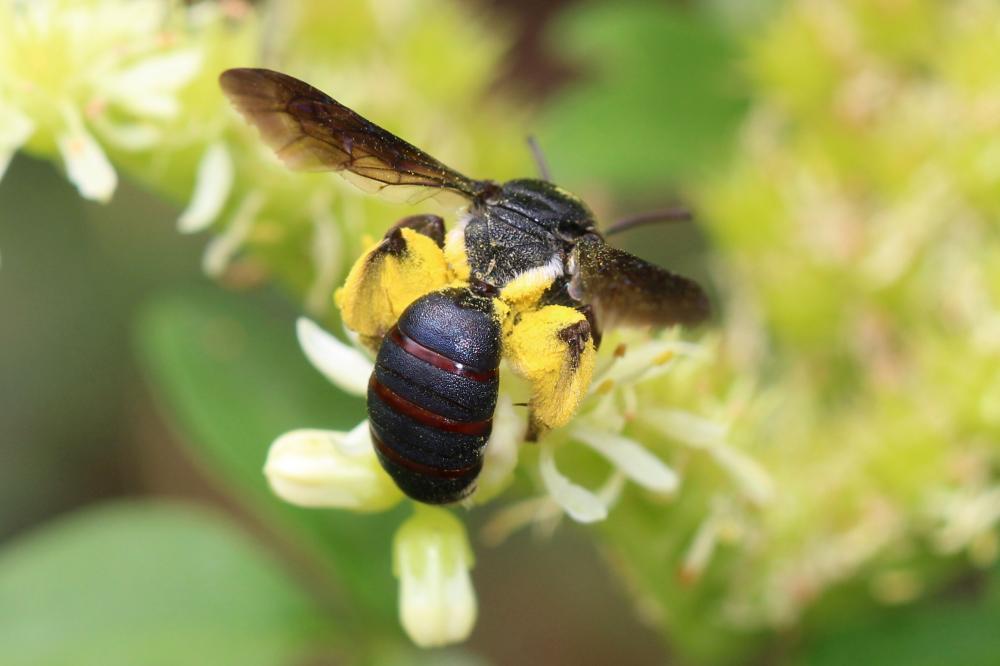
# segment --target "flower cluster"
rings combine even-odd
[[[563,515],[585,524],[605,520],[629,481],[652,502],[670,501],[680,488],[680,474],[663,459],[672,454],[667,439],[705,453],[733,478],[736,494],[758,503],[767,503],[773,491],[767,474],[752,459],[728,444],[726,433],[730,415],[720,410],[718,419],[676,408],[654,388],[668,376],[678,387],[686,386],[712,362],[713,355],[705,345],[685,342],[673,332],[651,337],[647,334],[613,334],[602,349],[598,371],[575,419],[567,427],[548,433],[538,445],[524,445],[528,414],[514,405],[523,401],[525,388],[511,372],[503,372],[493,430],[475,493],[463,503],[470,508],[490,503],[511,485],[520,456],[543,493],[512,502],[495,512],[482,535],[487,542],[498,542],[513,530],[532,524],[545,531],[552,530]],[[426,647],[465,640],[472,628],[477,609],[468,571],[474,561],[463,525],[445,509],[415,504],[415,515],[399,528],[394,545],[395,571],[400,580],[400,612],[402,624],[416,643]],[[388,510],[404,498],[379,464],[372,445],[367,420],[348,432],[299,430],[284,434],[272,445],[264,471],[274,492],[287,501],[306,507],[324,507],[366,512]],[[334,384],[350,394],[364,395],[374,366],[365,347],[348,345],[306,318],[297,324],[298,339],[309,361]],[[566,476],[556,464],[557,451],[567,460],[560,466],[585,476],[597,471],[605,478],[594,491]],[[708,535],[692,543],[692,570],[705,564]],[[659,443],[663,457],[647,448],[648,442]],[[597,459],[581,459],[581,450],[597,454]],[[519,455],[527,446],[532,456]]]
[[[256,3],[239,0],[188,2],[173,0],[0,0],[0,177],[17,150],[60,163],[82,196],[102,203],[111,199],[122,173],[183,206],[177,225],[182,233],[211,232],[202,261],[206,273],[235,286],[273,278],[299,297],[316,318],[328,318],[332,290],[368,233],[378,234],[407,211],[356,191],[333,175],[290,173],[261,144],[256,132],[237,117],[219,90],[217,77],[226,68],[262,65],[304,78],[418,145],[433,146],[433,155],[471,174],[502,178],[529,173],[522,112],[500,94],[483,94],[495,80],[506,45],[502,28],[483,24],[461,3],[439,0]],[[468,575],[472,560],[463,526],[446,513],[426,509],[400,528],[394,552],[403,601],[403,624],[422,645],[452,639],[471,630],[475,607]],[[371,511],[385,509],[402,498],[373,460],[366,427],[347,433],[299,433],[276,442],[267,471],[278,493],[306,506],[334,506]],[[515,463],[520,424],[504,417],[516,411],[507,401],[497,417],[489,471],[483,475],[483,487],[501,489]],[[365,382],[371,362],[359,356],[338,374]]]
[[[328,296],[344,269],[344,258],[354,256],[366,231],[380,232],[400,215],[399,208],[362,195],[333,176],[291,173],[260,145],[256,132],[239,119],[218,89],[218,74],[229,67],[262,65],[286,71],[335,93],[338,98],[419,144],[434,144],[435,155],[472,173],[500,176],[522,172],[529,156],[520,148],[520,115],[501,95],[481,100],[503,54],[503,31],[486,28],[457,3],[432,1],[327,3],[295,0],[267,5],[266,24],[255,5],[245,0],[185,2],[173,0],[0,0],[0,178],[16,150],[59,161],[83,197],[105,203],[112,197],[122,173],[185,207],[177,223],[182,233],[213,232],[202,259],[205,273],[237,285],[273,278],[302,296],[311,314],[326,316],[330,302]]]
[[[506,370],[486,461],[471,508],[518,495],[493,512],[483,539],[496,541],[526,524],[550,531],[564,516],[593,525],[647,620],[665,627],[691,654],[718,656],[739,648],[721,632],[789,625],[840,582],[863,579],[876,599],[894,604],[918,596],[927,581],[926,555],[964,555],[979,566],[998,557],[1000,402],[1000,88],[1000,8],[980,0],[883,2],[786,0],[749,45],[748,68],[757,94],[736,164],[701,189],[701,206],[723,266],[725,335],[693,344],[675,334],[613,333],[605,338],[591,387],[574,421],[533,445],[524,445],[526,387]],[[312,316],[327,323],[331,291],[369,233],[378,234],[409,211],[361,195],[323,174],[290,174],[269,155],[218,93],[216,75],[227,67],[263,64],[309,80],[469,174],[503,178],[528,174],[519,117],[508,103],[482,97],[503,53],[503,38],[479,26],[456,2],[271,2],[266,33],[254,5],[242,0],[0,0],[0,177],[17,149],[58,162],[84,198],[108,201],[122,172],[182,204],[181,231],[213,231],[203,259],[206,272],[233,281],[274,277],[302,297]],[[476,620],[470,541],[460,521],[443,509],[417,506],[393,542],[402,624],[419,645],[461,641]],[[265,469],[276,494],[301,506],[380,512],[404,501],[373,455],[366,422],[347,432],[296,430],[275,441]],[[302,347],[317,368],[345,391],[361,395],[371,371],[371,358],[305,319],[297,326]]]
[[[700,204],[726,270],[725,357],[733,372],[762,379],[740,421],[739,440],[752,447],[774,482],[775,502],[754,514],[712,492],[684,509],[608,531],[608,540],[650,619],[662,624],[683,647],[703,658],[733,653],[745,631],[787,626],[847,581],[870,589],[872,599],[854,598],[855,604],[904,602],[921,593],[961,553],[978,566],[997,557],[1000,419],[1000,246],[996,223],[1000,216],[1000,77],[994,64],[1000,55],[1000,9],[984,1],[824,2],[786,1],[749,45],[748,66],[758,99],[745,125],[740,156],[727,173],[702,186]],[[664,561],[675,561],[681,570],[721,544],[734,542],[695,585],[680,585],[664,572]],[[672,530],[694,539],[693,548],[678,556]],[[691,485],[712,488],[712,474],[689,470]]]
[[[104,202],[112,197],[118,178],[101,141],[127,151],[147,150],[163,140],[166,126],[182,113],[177,92],[191,81],[203,65],[204,47],[186,38],[173,19],[171,6],[157,0],[70,2],[66,0],[41,0],[37,2],[3,1],[0,7],[0,178],[14,153],[22,147],[42,155],[59,154],[68,177],[83,197]]]

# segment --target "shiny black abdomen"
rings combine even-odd
[[[452,503],[470,494],[482,466],[484,448],[489,437],[498,391],[497,370],[500,358],[500,329],[493,312],[492,302],[465,289],[450,289],[429,293],[412,303],[382,342],[368,389],[368,410],[373,442],[380,462],[404,493],[415,500],[431,504]]]

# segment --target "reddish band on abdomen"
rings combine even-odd
[[[464,477],[478,468],[480,463],[473,464],[459,469],[445,469],[437,468],[417,462],[405,457],[384,443],[370,424],[370,434],[374,445],[378,452],[395,463],[411,471],[421,475],[447,479]]]
[[[377,380],[376,374],[372,373],[369,384],[370,389],[393,410],[411,418],[420,423],[439,430],[468,435],[482,435],[490,433],[492,419],[466,422],[453,420],[430,411],[402,397]]]
[[[390,333],[391,339],[402,349],[411,355],[449,373],[465,377],[483,383],[491,381],[497,377],[497,370],[480,371],[455,361],[423,345],[409,337],[395,325]]]

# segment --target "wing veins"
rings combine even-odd
[[[288,165],[295,169],[317,171],[349,171],[360,177],[380,183],[379,192],[386,186],[408,186],[453,191],[469,199],[476,198],[484,183],[469,178],[443,164],[418,148],[369,121],[316,88],[294,78],[271,70],[244,68],[228,70],[220,76],[220,84],[234,105],[250,123],[257,126],[265,142],[280,156],[289,157]]]

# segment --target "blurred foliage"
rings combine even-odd
[[[665,5],[649,3],[587,3],[570,10],[550,34],[560,53],[582,66],[582,77],[552,96],[541,114],[540,136],[558,179],[597,203],[662,200],[680,191],[703,211],[722,312],[721,360],[688,359],[667,373],[593,408],[591,418],[615,421],[682,473],[683,491],[672,501],[628,485],[612,517],[593,531],[643,617],[692,662],[742,662],[768,646],[783,660],[796,630],[801,663],[992,663],[999,607],[995,572],[983,596],[884,610],[939,588],[959,572],[997,559],[1000,510],[997,445],[1000,440],[1000,242],[1000,126],[1000,9],[980,0],[945,3],[922,0],[776,3],[772,15],[741,25],[735,1]],[[18,602],[0,607],[0,632],[16,663],[80,663],[102,650],[103,663],[148,663],[148,653],[183,661],[195,647],[218,663],[271,663],[323,642],[350,635],[342,655],[394,664],[413,659],[396,625],[388,544],[401,515],[363,516],[292,509],[271,498],[260,470],[270,441],[292,427],[348,428],[364,413],[361,403],[328,386],[304,361],[293,337],[294,308],[269,295],[240,304],[206,291],[178,290],[148,305],[136,329],[141,359],[160,402],[186,436],[191,454],[255,520],[305,579],[293,584],[233,529],[184,508],[127,506],[84,515],[15,544],[0,557],[0,597]],[[505,26],[480,21],[458,3],[417,0],[409,3],[271,3],[263,18],[241,3],[171,4],[163,26],[145,35],[141,53],[169,57],[195,48],[200,66],[173,93],[183,113],[150,119],[111,104],[82,82],[66,100],[58,88],[87,58],[60,58],[69,75],[23,86],[34,66],[62,48],[59,30],[47,33],[54,41],[15,59],[0,47],[0,113],[38,120],[27,151],[57,158],[67,114],[32,111],[55,99],[103,145],[114,166],[176,203],[189,199],[211,148],[221,148],[236,166],[205,257],[209,271],[243,285],[274,279],[330,323],[328,292],[369,234],[412,211],[361,195],[324,175],[290,174],[262,153],[254,134],[225,109],[214,78],[224,67],[263,63],[306,78],[470,175],[501,178],[530,173],[522,140],[532,110],[488,89],[505,50]],[[59,346],[58,329],[75,327],[95,299],[72,252],[37,257],[64,285],[25,292],[57,311],[35,343]],[[660,410],[661,425],[680,418],[664,406],[707,417],[688,426],[706,437],[687,440],[635,415]],[[560,462],[601,479],[592,451],[566,449]],[[137,122],[156,131],[154,144],[137,146],[112,125]],[[59,199],[46,215],[60,218],[92,215]],[[671,236],[650,234],[647,253],[663,253]],[[163,620],[168,609],[191,608],[180,628]],[[5,257],[4,273],[20,275],[29,260]],[[140,261],[118,277],[129,283],[144,276]],[[109,588],[114,602],[105,616],[85,611],[102,604]],[[66,370],[77,376],[92,371],[67,356]],[[39,373],[34,390],[54,378],[54,365]],[[204,636],[203,608],[220,635]],[[0,131],[0,154],[19,138]],[[103,331],[96,323],[80,344]],[[122,626],[136,629],[117,644]]]
[[[723,287],[727,364],[744,377],[758,377],[754,397],[733,421],[732,437],[760,459],[775,481],[775,499],[764,507],[729,507],[715,520],[720,487],[703,469],[688,467],[682,504],[658,510],[629,493],[618,517],[600,525],[643,615],[664,628],[678,647],[699,660],[738,661],[771,630],[796,626],[804,617],[812,630],[822,632],[853,616],[873,617],[872,602],[902,603],[936,587],[967,558],[978,565],[996,558],[1000,492],[996,478],[1000,404],[1000,365],[997,263],[997,94],[1000,84],[993,67],[1000,15],[993,4],[972,1],[948,4],[914,0],[891,3],[786,2],[757,32],[747,35],[745,65],[755,99],[733,165],[701,179],[696,198],[718,257],[716,278]],[[687,565],[703,548],[715,557],[694,579]],[[606,77],[624,89],[639,77],[629,68]],[[615,159],[640,165],[644,153],[635,149]],[[637,44],[622,36],[619,47],[626,52]]]
[[[819,637],[807,643],[797,663],[810,666],[834,666],[842,664],[874,663],[887,664],[911,664],[915,666],[934,666],[944,664],[971,666],[989,666],[996,663],[1000,647],[1000,636],[994,629],[1000,621],[1000,578],[994,568],[985,590],[977,590],[974,596],[963,595],[956,598],[933,598],[916,605],[885,610],[874,617],[852,618],[843,626],[821,632]]]
[[[246,536],[218,517],[190,507],[148,503],[110,505],[58,521],[14,542],[0,554],[0,634],[4,664],[11,666],[113,666],[197,664],[235,664],[271,666],[301,658],[321,640],[329,645],[337,630],[322,620],[316,606],[272,559],[264,556]]]
[[[279,303],[261,301],[239,304],[221,296],[202,292],[182,292],[151,302],[139,322],[140,356],[167,413],[174,415],[194,455],[270,528],[317,560],[311,564],[329,586],[331,576],[343,596],[343,621],[359,626],[394,628],[394,586],[387,574],[391,567],[388,548],[395,521],[391,515],[370,519],[348,514],[310,511],[275,502],[261,471],[269,444],[283,432],[295,427],[342,428],[353,426],[364,404],[330,386],[306,363],[294,338],[293,313]]]
[[[60,162],[83,197],[105,201],[116,188],[119,170],[177,204],[208,191],[214,202],[181,230],[194,232],[215,221],[218,235],[207,244],[204,270],[241,287],[276,279],[319,315],[325,314],[344,260],[357,254],[366,228],[378,233],[409,210],[363,195],[331,175],[291,174],[260,146],[256,132],[237,119],[218,89],[217,76],[226,67],[265,64],[306,78],[412,140],[437,146],[434,153],[470,172],[503,177],[515,174],[528,159],[514,109],[502,96],[486,96],[505,42],[501,25],[485,25],[467,8],[453,2],[349,3],[282,2],[261,7],[262,16],[245,2],[199,3],[46,0],[36,3],[3,2],[0,10],[0,117],[0,175],[15,148]],[[292,426],[342,427],[363,413],[363,404],[330,388],[306,365],[294,340],[291,312],[258,300],[241,309],[225,298],[184,291],[148,306],[137,330],[142,356],[157,394],[192,443],[194,459],[291,554],[289,563],[310,573],[310,590],[337,616],[341,629],[356,631],[348,652],[393,663],[415,663],[409,646],[400,642],[389,556],[391,540],[386,521],[400,522],[393,514],[375,520],[279,506],[267,492],[261,469],[269,442]],[[106,323],[116,360],[125,346],[119,338],[121,321],[111,302],[123,292],[109,286],[107,304],[85,299],[91,321]],[[103,403],[116,406],[122,363],[92,369],[97,384],[109,384]],[[113,280],[125,281],[133,270],[141,273],[131,287],[143,283],[165,257],[124,261]],[[63,275],[70,287],[57,290],[62,300],[87,284]],[[468,663],[462,653],[439,653],[437,657]],[[51,216],[79,219],[80,213],[60,209]],[[131,228],[142,231],[156,216],[147,215]],[[66,340],[66,331],[53,326],[57,345]],[[51,407],[69,415],[70,399]],[[91,645],[80,645],[79,659],[89,658]],[[31,469],[52,470],[20,457]],[[238,658],[221,658],[218,663],[241,663]],[[21,268],[21,257],[4,268]]]
[[[579,80],[560,92],[544,110],[539,132],[543,147],[552,155],[552,170],[557,180],[597,189],[610,189],[620,198],[644,195],[698,180],[724,159],[746,105],[746,96],[734,65],[739,50],[712,13],[698,8],[668,9],[661,3],[637,2],[629,3],[588,3],[565,15],[549,36],[554,48],[583,70]]]
[[[139,483],[131,466],[136,452],[128,446],[137,409],[132,399],[143,394],[134,387],[137,372],[126,351],[130,346],[130,328],[136,307],[153,291],[197,276],[200,240],[178,235],[169,223],[176,211],[149,194],[125,187],[113,207],[105,207],[83,201],[50,165],[27,157],[16,158],[0,188],[0,249],[4,250],[0,279],[0,368],[0,427],[4,465],[0,466],[0,538],[94,497],[133,491]]]
[[[238,255],[248,259],[234,277],[244,283],[274,278],[305,298],[307,307],[320,316],[329,310],[329,295],[346,263],[359,252],[364,231],[381,232],[409,210],[361,193],[332,175],[291,173],[260,144],[256,131],[237,117],[217,87],[218,74],[228,67],[265,66],[285,71],[335,93],[340,100],[419,145],[434,146],[435,155],[469,174],[503,178],[524,172],[530,157],[523,143],[525,113],[502,96],[487,95],[505,44],[503,26],[480,19],[469,8],[447,0],[333,3],[299,0],[261,5],[260,13],[242,1],[182,3],[172,1],[48,0],[27,4],[5,0],[0,6],[0,114],[11,116],[0,136],[0,168],[9,150],[21,147],[34,154],[61,161],[83,196],[104,201],[113,194],[119,169],[176,203],[204,198],[200,213],[182,225],[183,232],[199,231],[213,224],[219,236],[208,244],[203,265],[209,274],[222,275]]]

